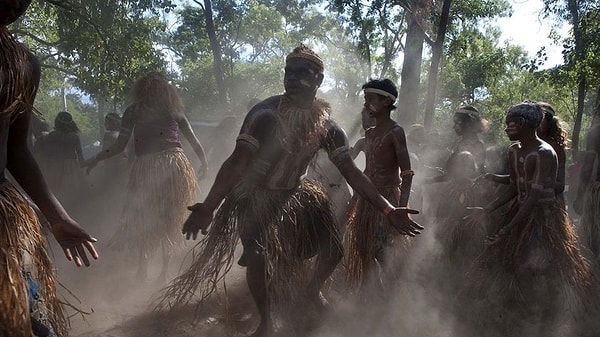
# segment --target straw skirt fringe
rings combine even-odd
[[[390,226],[382,214],[367,201],[356,194],[352,199],[348,209],[345,235],[344,240],[346,255],[345,267],[349,285],[354,288],[362,286],[374,269],[376,257],[383,257],[379,254],[385,254],[387,258],[395,260],[406,258],[412,240],[407,236],[400,235]],[[394,205],[398,205],[401,193],[399,185],[390,187],[379,187],[378,191],[389,201]]]
[[[27,282],[23,274],[26,269],[25,263],[29,265],[32,270],[28,270],[39,287],[39,291],[45,302],[48,318],[57,336],[66,336],[66,322],[62,308],[56,296],[55,280],[50,259],[46,251],[46,241],[41,231],[41,227],[36,214],[24,197],[7,181],[0,183],[0,314],[0,330],[2,336],[21,337],[32,337]],[[4,332],[11,332],[6,336]]]
[[[272,312],[280,310],[291,301],[296,301],[305,295],[301,290],[307,283],[310,262],[308,258],[318,253],[320,244],[316,239],[328,235],[331,244],[341,248],[340,236],[327,198],[320,185],[305,179],[296,190],[267,190],[256,186],[251,182],[243,182],[237,185],[224,201],[217,212],[208,233],[196,246],[193,251],[193,261],[190,267],[167,287],[158,301],[156,308],[160,310],[180,306],[188,303],[196,296],[200,299],[200,303],[214,292],[232,266],[234,252],[241,232],[248,230],[248,226],[257,226],[259,246],[266,261],[266,276],[270,305]]]
[[[161,246],[179,246],[183,244],[183,237],[181,233],[181,227],[188,213],[186,207],[194,202],[197,189],[197,184],[194,170],[182,149],[175,148],[160,152],[146,155],[136,158],[130,172],[126,202],[124,208],[121,221],[121,226],[112,240],[112,245],[118,248],[124,248],[136,252],[140,252],[145,256],[152,253]]]
[[[590,265],[579,250],[575,229],[565,211],[557,202],[550,205],[541,205],[536,207],[523,222],[516,224],[504,239],[494,244],[486,246],[485,250],[475,263],[471,279],[473,287],[482,298],[496,299],[515,304],[525,308],[538,304],[527,300],[543,282],[550,291],[556,292],[556,296],[570,308],[579,308],[588,300],[591,281]],[[514,215],[518,210],[518,205],[515,201],[510,213]],[[552,294],[546,293],[544,298],[552,298]]]

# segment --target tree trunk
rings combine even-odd
[[[213,55],[214,70],[217,87],[219,94],[219,102],[227,107],[228,104],[228,97],[224,81],[224,77],[222,61],[222,55],[219,43],[217,37],[213,17],[212,5],[211,0],[204,0],[204,7],[203,9],[207,31]]]
[[[417,20],[412,13],[407,12],[407,30],[405,47],[403,65],[401,73],[401,83],[398,101],[398,122],[402,125],[410,125],[416,123],[416,116],[418,109],[418,102],[420,83],[421,62],[423,49],[424,33]]]
[[[585,59],[585,47],[583,44],[581,22],[579,18],[579,9],[577,0],[568,0],[567,5],[572,18],[573,34],[575,46],[575,58],[573,62],[578,73],[577,76],[578,90],[577,97],[577,108],[575,121],[573,129],[572,140],[572,148],[575,153],[577,153],[579,144],[579,138],[581,131],[582,118],[584,107],[586,92],[586,87],[587,81],[586,76],[583,70],[580,70],[579,63]]]
[[[428,85],[424,116],[424,126],[428,131],[433,127],[433,123],[435,108],[435,102],[437,93],[438,81],[439,67],[443,51],[443,47],[448,24],[450,8],[451,6],[452,0],[444,0],[438,28],[436,40],[432,47],[432,56],[431,65],[428,78]]]

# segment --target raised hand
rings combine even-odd
[[[62,248],[68,261],[74,261],[78,267],[82,266],[82,261],[85,266],[90,266],[90,261],[87,255],[89,253],[93,259],[98,259],[98,254],[93,245],[93,243],[98,241],[85,231],[78,223],[71,219],[67,219],[56,223],[52,223],[52,232],[55,238]]]
[[[187,241],[191,238],[196,241],[198,233],[200,230],[203,235],[207,234],[207,230],[212,220],[213,216],[213,209],[209,207],[202,203],[197,203],[194,205],[187,208],[192,211],[187,220],[184,222],[182,232],[186,237]]]
[[[397,230],[400,234],[405,235],[411,236],[413,237],[421,233],[424,228],[414,221],[408,217],[408,214],[418,214],[419,211],[411,209],[404,207],[397,207],[390,211],[387,216],[387,219],[391,226]]]

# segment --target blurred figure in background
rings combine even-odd
[[[582,160],[579,183],[576,198],[574,202],[574,210],[581,216],[580,223],[583,244],[590,250],[595,260],[600,256],[600,172],[599,168],[600,140],[600,119],[596,116],[591,127],[587,132],[585,150],[580,153]]]
[[[72,210],[76,209],[82,197],[89,191],[86,179],[80,167],[84,160],[81,143],[79,135],[79,129],[71,114],[65,111],[61,111],[56,116],[54,122],[54,130],[49,133],[35,148],[41,163],[44,174],[51,188],[67,209]]]
[[[86,162],[84,166],[88,167],[88,172],[101,161],[122,153],[133,135],[134,140],[135,160],[130,172],[127,196],[121,219],[121,227],[114,236],[113,245],[129,249],[138,255],[138,277],[141,281],[147,278],[148,257],[160,247],[163,253],[163,262],[159,279],[166,280],[172,247],[184,244],[180,226],[185,219],[186,207],[194,202],[197,186],[195,172],[181,146],[180,133],[188,140],[202,164],[199,171],[203,175],[208,168],[203,147],[196,137],[184,112],[184,106],[176,90],[162,73],[151,72],[136,81],[132,90],[131,97],[133,102],[124,112],[118,137],[115,143]]]

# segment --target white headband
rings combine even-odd
[[[364,91],[366,93],[373,93],[388,97],[390,97],[393,101],[394,102],[396,101],[396,97],[392,94],[383,90],[375,88],[365,88]]]

